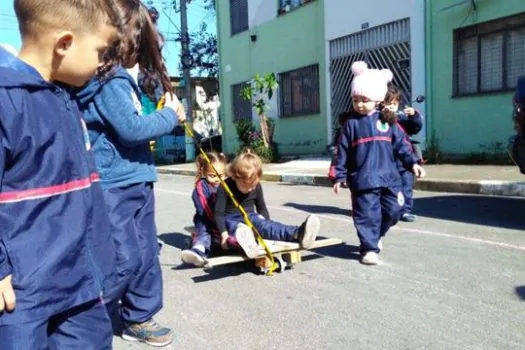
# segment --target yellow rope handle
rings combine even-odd
[[[245,223],[255,234],[257,240],[260,245],[262,245],[267,255],[271,262],[271,266],[267,273],[270,277],[278,266],[271,251],[266,243],[257,229],[250,220],[248,215],[242,206],[238,202],[235,198],[231,190],[215,168],[204,150],[197,144],[199,151],[213,171],[219,179],[221,184],[225,190],[236,207],[241,213],[244,219]],[[190,127],[185,123],[183,124],[188,134],[191,138],[194,138],[194,135]]]
[[[255,236],[259,244],[262,245],[267,255],[271,262],[271,266],[267,273],[270,277],[278,266],[271,251],[266,243],[257,229],[250,220],[248,215],[242,206],[238,203],[229,187],[223,179],[215,168],[204,150],[200,146],[197,142],[196,144],[199,150],[199,151],[215,174],[216,174],[219,179],[221,184],[225,190],[236,207],[240,211],[242,215],[246,225],[255,233]],[[190,127],[184,122],[183,124],[188,135],[194,140],[194,134]],[[164,105],[164,96],[159,101],[157,105],[157,109],[161,109]]]

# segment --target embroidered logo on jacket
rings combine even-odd
[[[399,205],[400,207],[401,205],[401,207],[405,205],[405,198],[402,192],[398,192],[397,197],[397,201]]]
[[[380,120],[378,120],[376,124],[377,129],[381,132],[387,132],[389,129],[390,128],[388,123],[384,123]]]

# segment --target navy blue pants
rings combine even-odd
[[[298,231],[298,226],[286,225],[270,220],[265,219],[264,217],[256,213],[248,213],[249,217],[255,227],[264,239],[287,241],[294,241],[293,235]],[[228,215],[226,218],[226,225],[229,235],[234,236],[235,231],[239,223],[244,223],[243,217],[240,215]]]
[[[361,245],[361,252],[364,253],[370,251],[379,252],[378,245],[379,239],[385,235],[389,228],[396,224],[399,220],[404,203],[404,197],[400,188],[377,188],[375,189],[360,191],[352,191],[352,211],[354,223]]]
[[[401,214],[408,214],[412,213],[413,205],[413,192],[414,178],[414,174],[408,170],[404,170],[400,172],[402,183],[402,191],[405,198],[405,204],[402,210]]]
[[[20,324],[0,326],[0,350],[31,350],[44,349],[57,350],[68,349],[101,350],[112,349],[112,335],[111,322],[105,306],[98,300],[79,306],[50,318]]]
[[[163,283],[158,254],[159,250],[155,220],[155,205],[153,187],[152,183],[140,183],[121,188],[115,188],[104,191],[106,203],[117,254],[117,283],[106,294],[106,301],[110,314],[120,311],[120,319],[126,323],[141,323],[150,319],[162,308],[163,294]],[[120,308],[117,302],[121,301]]]

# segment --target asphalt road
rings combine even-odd
[[[176,334],[175,342],[164,349],[220,349],[525,349],[525,199],[417,192],[415,205],[416,223],[400,223],[391,230],[384,241],[383,265],[374,267],[362,266],[357,260],[357,237],[349,214],[350,206],[348,192],[334,195],[329,188],[263,183],[267,203],[273,219],[291,224],[300,224],[309,212],[321,216],[322,236],[342,238],[346,243],[305,253],[303,261],[292,270],[269,277],[260,275],[250,262],[221,267],[208,271],[180,266],[180,251],[188,234],[184,228],[192,224],[193,208],[190,197],[194,179],[190,177],[163,176],[156,186],[158,236],[165,242],[161,255],[164,279],[164,308],[156,318],[158,322],[172,327]],[[152,349],[146,345],[126,342],[115,337],[115,349]]]

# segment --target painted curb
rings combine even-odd
[[[473,180],[447,180],[426,178],[416,181],[414,188],[418,190],[434,192],[442,192],[472,194],[505,196],[520,197],[525,197],[525,182],[498,181],[494,180],[483,180],[479,181]],[[294,185],[331,186],[328,176],[296,173],[286,173],[284,174],[272,172],[263,173],[263,181],[285,183]],[[158,174],[171,175],[195,176],[196,170],[175,169],[165,168],[157,168]]]

